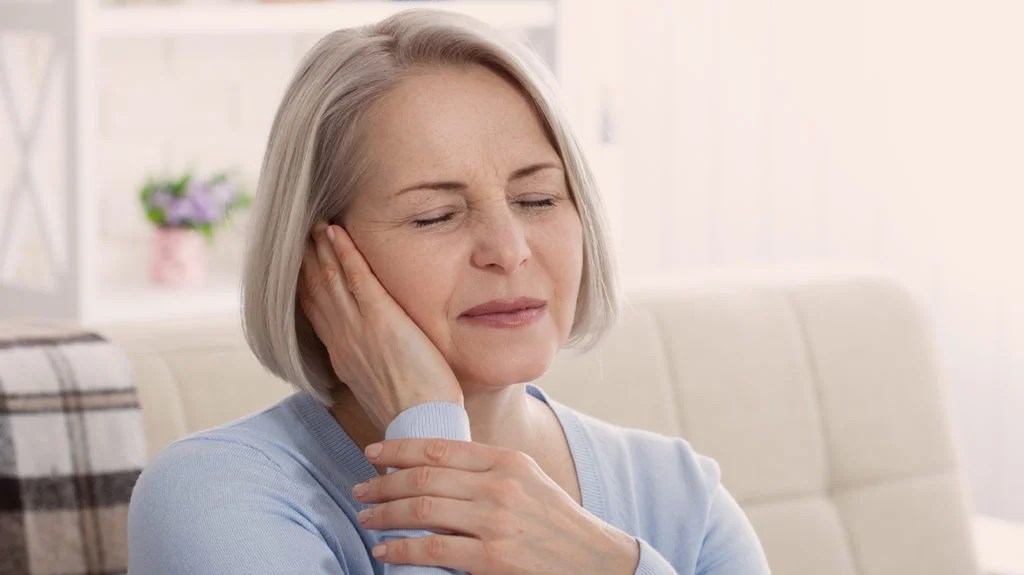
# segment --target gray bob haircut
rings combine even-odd
[[[299,304],[298,283],[304,249],[314,225],[320,221],[338,223],[371,164],[359,145],[367,111],[382,96],[404,79],[443,66],[483,65],[517,85],[533,104],[552,144],[564,163],[570,194],[581,220],[584,248],[582,274],[573,325],[566,345],[589,350],[619,319],[621,300],[605,216],[595,181],[560,107],[553,78],[532,50],[473,17],[436,9],[407,9],[370,25],[336,30],[323,37],[304,56],[287,87],[272,124],[251,213],[241,288],[242,325],[247,343],[263,366],[276,376],[315,396],[324,406],[333,407],[337,380],[328,353]]]

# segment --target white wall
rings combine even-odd
[[[953,415],[975,503],[982,512],[1024,521],[1024,387],[1024,90],[1024,3],[1012,1],[839,0],[637,1],[621,11],[623,63],[617,130],[623,150],[622,180],[605,186],[615,192],[621,268],[629,286],[669,283],[714,269],[814,262],[843,262],[884,270],[905,281],[928,305],[949,384]]]
[[[101,277],[122,278],[128,283],[143,283],[152,245],[153,225],[145,219],[139,206],[138,190],[148,172],[167,169],[167,176],[176,176],[192,165],[201,177],[226,168],[236,169],[242,184],[253,194],[273,116],[299,59],[320,35],[229,36],[202,36],[161,39],[102,39],[99,46],[99,166],[100,226],[103,264],[111,267]],[[214,275],[237,277],[242,259],[247,212],[238,213],[232,229],[217,230],[209,267]]]

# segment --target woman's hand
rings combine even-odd
[[[331,226],[333,240],[327,236],[327,226],[320,222],[307,242],[299,279],[299,299],[301,307],[328,351],[333,369],[340,381],[346,384],[369,417],[381,432],[405,409],[424,402],[443,400],[463,405],[462,390],[448,363],[429,339],[382,286],[345,230],[338,226]]]
[[[606,523],[578,505],[560,486],[547,476],[531,457],[518,451],[471,442],[436,439],[407,439],[386,440],[366,447],[366,455],[373,464],[402,469],[371,479],[352,490],[358,501],[379,504],[360,513],[360,523],[366,529],[426,529],[440,534],[386,541],[384,554],[376,557],[385,562],[445,567],[479,575],[500,575],[550,573],[592,573],[633,575],[639,560],[639,546],[630,535]],[[382,449],[375,457],[375,446]]]

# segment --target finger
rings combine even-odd
[[[357,496],[353,489],[353,495],[359,501],[366,503],[375,503],[418,496],[429,495],[454,499],[473,500],[484,477],[482,474],[441,467],[422,466],[398,470],[386,475],[375,477],[356,487],[364,486],[366,491]]]
[[[375,464],[399,468],[406,468],[424,466],[444,467],[476,472],[487,471],[493,468],[500,459],[510,456],[511,450],[474,442],[436,438],[407,438],[386,440],[366,447],[367,458]],[[370,448],[380,444],[381,452],[375,457],[371,457]]]
[[[313,294],[309,288],[314,285],[320,276],[320,266],[312,235],[305,241],[300,273],[302,293],[305,293],[310,298]]]
[[[368,316],[376,307],[386,301],[385,297],[390,297],[373,273],[369,265],[345,229],[340,226],[332,225],[331,229],[335,238],[331,243],[343,269],[348,288],[364,317]]]
[[[379,530],[404,529],[447,530],[456,534],[483,537],[485,529],[490,529],[485,523],[488,517],[480,512],[480,505],[469,501],[429,496],[423,496],[387,502],[361,511],[358,517],[360,525],[366,529]]]
[[[300,276],[298,284],[298,296],[300,305],[304,313],[312,324],[319,338],[329,346],[335,341],[334,325],[325,314],[323,306],[327,306],[327,311],[333,316],[335,312],[333,305],[328,299],[323,289],[313,290],[310,286],[316,286],[320,276],[320,267],[313,240],[310,239],[306,242]]]
[[[320,281],[328,300],[341,319],[350,321],[361,316],[355,296],[350,292],[342,266],[325,232],[317,232],[313,231],[314,238],[318,260],[321,268]]]
[[[304,281],[300,276],[299,285],[299,303],[304,314],[311,324],[318,338],[329,348],[333,345],[335,336],[332,330],[332,326],[321,311],[319,307],[312,299],[306,290],[304,285]]]
[[[483,542],[475,538],[456,535],[426,535],[426,536],[395,539],[383,542],[375,548],[381,547],[385,550],[382,555],[375,557],[379,560],[390,563],[445,567],[463,572],[488,572]]]

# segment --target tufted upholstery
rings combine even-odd
[[[721,464],[724,483],[742,505],[760,536],[775,575],[818,574],[841,575],[969,575],[978,573],[969,526],[969,506],[957,447],[951,433],[945,393],[926,317],[909,291],[884,277],[860,274],[761,284],[720,285],[632,295],[623,320],[600,345],[585,355],[565,349],[538,383],[559,401],[613,423],[682,436]],[[125,348],[134,367],[147,429],[150,457],[176,437],[245,416],[286,396],[293,389],[265,372],[248,350],[235,315],[197,319],[92,326]]]

